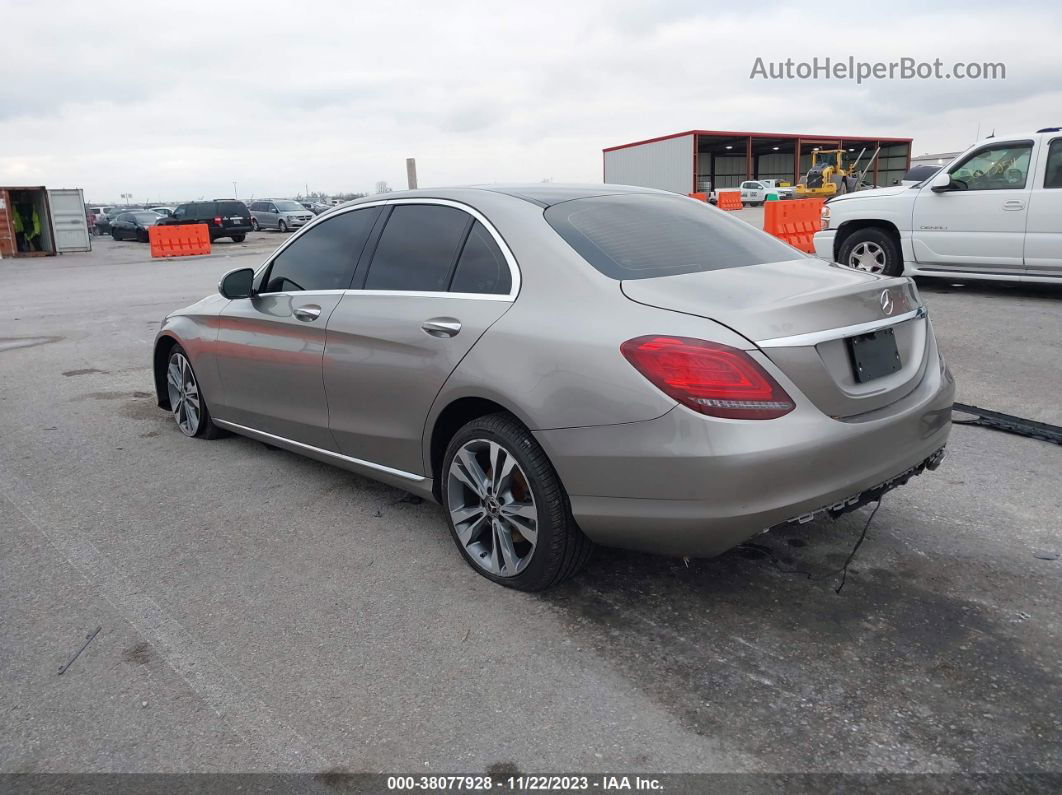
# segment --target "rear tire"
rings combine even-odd
[[[452,536],[462,556],[477,573],[498,584],[521,591],[542,591],[572,577],[587,563],[594,547],[572,517],[569,499],[548,457],[527,429],[510,414],[502,412],[471,420],[453,436],[444,455],[440,478],[442,501]]]
[[[867,272],[889,276],[901,276],[904,268],[902,257],[896,240],[881,228],[870,227],[856,231],[844,239],[840,249],[838,260],[842,265]]]
[[[233,235],[231,239],[236,243],[240,243],[244,242],[246,238],[246,234],[236,234],[238,235]]]

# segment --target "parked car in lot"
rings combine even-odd
[[[96,228],[98,234],[106,234],[110,233],[112,224],[115,218],[122,213],[130,211],[128,208],[122,208],[113,207],[109,208],[104,208],[103,214],[97,216]]]
[[[677,555],[713,556],[771,527],[852,510],[940,462],[949,431],[954,386],[913,281],[852,270],[805,255],[728,214],[674,194],[632,187],[540,185],[399,192],[362,199],[321,217],[287,240],[260,268],[231,270],[215,295],[167,316],[155,341],[154,367],[157,398],[186,436],[209,438],[232,431],[381,480],[443,504],[456,546],[474,570],[497,583],[524,590],[542,589],[573,575],[589,556],[592,542]]]
[[[743,205],[759,206],[763,204],[768,194],[776,194],[779,199],[791,199],[794,191],[791,186],[779,187],[776,180],[745,180],[736,188],[724,188],[720,190],[740,190]],[[718,191],[712,191],[709,195],[708,200],[712,205],[717,204],[718,198]]]
[[[256,232],[261,229],[277,229],[282,232],[286,232],[302,226],[313,219],[314,215],[297,201],[277,199],[279,200],[261,200],[253,202],[251,206],[252,226]]]
[[[1054,127],[1027,134],[996,136],[975,144],[934,175],[914,185],[883,188],[833,198],[823,207],[822,230],[813,237],[818,256],[873,273],[1057,283],[1062,275],[1062,128]]]
[[[214,240],[227,237],[238,243],[244,241],[252,227],[249,209],[242,201],[229,199],[184,203],[175,208],[172,216],[161,218],[158,225],[205,224],[209,227],[210,240]]]
[[[151,210],[159,214],[159,215],[168,217],[173,215],[174,208],[163,206],[155,207],[148,208]]]
[[[163,216],[149,210],[141,210],[133,212],[125,212],[118,214],[110,224],[110,233],[115,241],[128,239],[148,243],[148,229],[157,224]]]
[[[898,184],[908,187],[916,185],[928,179],[933,176],[941,170],[942,166],[933,164],[916,164],[909,169],[901,180],[897,181]]]

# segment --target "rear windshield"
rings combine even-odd
[[[218,214],[225,216],[233,216],[237,215],[245,217],[249,215],[249,211],[244,203],[240,201],[224,201],[218,203]]]
[[[796,259],[806,255],[759,230],[706,204],[682,197],[653,194],[627,194],[572,200],[553,205],[545,211],[545,219],[582,257],[603,274],[617,280],[640,279],[714,270]]]

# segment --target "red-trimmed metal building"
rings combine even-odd
[[[912,139],[895,137],[691,130],[606,148],[603,152],[605,182],[650,187],[686,194],[693,192],[738,187],[742,181],[750,179],[779,179],[794,183],[810,169],[812,152],[817,149],[848,149],[850,163],[862,152],[861,171],[879,146],[881,150],[863,179],[876,186],[892,185],[903,177],[910,165]]]

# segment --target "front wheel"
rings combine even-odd
[[[288,225],[282,218],[278,224],[278,230],[282,233],[288,232]]]
[[[252,217],[251,223],[251,227],[253,231],[258,232],[260,228],[257,219],[253,218]]]
[[[216,439],[224,434],[213,422],[193,369],[186,353],[180,345],[175,345],[169,355],[166,375],[167,391],[171,410],[180,431],[187,436],[208,439]]]
[[[442,502],[447,511],[449,528],[461,554],[476,572],[496,583],[522,591],[542,591],[571,577],[587,563],[593,543],[582,533],[571,514],[568,496],[546,455],[527,429],[508,413],[498,413],[475,419],[460,429],[448,445],[441,472]]]
[[[866,228],[854,232],[845,239],[840,250],[838,261],[843,265],[870,273],[892,276],[902,275],[903,263],[898,244],[890,235],[880,228]]]

